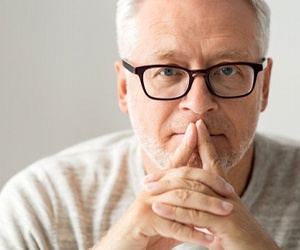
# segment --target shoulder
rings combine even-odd
[[[255,147],[254,162],[254,176],[258,179],[265,178],[264,182],[282,189],[286,190],[290,188],[300,194],[300,143],[294,140],[286,138],[280,137],[273,137],[260,135],[256,135],[254,142]]]
[[[110,180],[109,176],[115,176],[128,166],[128,161],[134,161],[134,159],[139,159],[139,147],[134,135],[131,131],[124,131],[107,135],[85,142],[81,143],[49,157],[40,160],[29,166],[17,174],[6,183],[0,194],[0,203],[4,204],[12,199],[17,201],[19,199],[24,200],[28,199],[32,202],[37,202],[39,197],[47,203],[46,199],[53,200],[63,198],[63,193],[77,195],[78,192],[84,193],[90,188],[104,189]]]
[[[247,189],[243,197],[244,202],[255,216],[263,227],[268,230],[271,235],[282,245],[289,249],[297,248],[299,241],[295,233],[299,231],[299,219],[300,199],[300,143],[294,140],[275,136],[271,136],[256,135],[254,142],[255,147],[254,162],[254,166],[251,178]]]
[[[60,178],[72,178],[79,175],[82,179],[85,176],[91,177],[86,173],[94,173],[104,172],[114,167],[114,165],[119,166],[121,159],[128,158],[130,153],[133,154],[138,154],[138,144],[132,132],[128,130],[109,134],[81,143],[66,149],[54,155],[42,159],[27,167],[12,178],[5,186],[14,186],[14,188],[25,185],[24,182],[27,183],[35,184],[39,182],[43,183],[43,186],[47,186],[46,184],[50,182],[58,182]]]
[[[125,144],[129,144],[134,143],[135,139],[134,135],[132,131],[133,130],[123,130],[125,131],[120,131],[100,136],[100,137],[89,140],[78,144],[68,148],[60,152],[59,155],[70,155],[79,154],[87,152],[100,151],[109,151],[117,146],[121,146]]]
[[[285,147],[290,148],[288,147],[296,148],[300,149],[300,141],[289,138],[286,137],[267,134],[256,133],[254,140],[255,143],[263,144],[276,147],[283,148]]]
[[[122,173],[132,161],[135,166],[139,163],[139,146],[135,137],[131,131],[124,131],[103,136],[80,144],[72,147],[52,156],[42,159],[21,171],[10,180],[0,192],[0,223],[5,226],[5,231],[0,230],[0,244],[9,241],[6,239],[17,239],[19,230],[24,231],[22,238],[30,233],[39,232],[37,238],[44,239],[45,242],[51,242],[55,239],[54,235],[59,231],[58,225],[63,222],[67,223],[69,217],[72,216],[72,221],[77,221],[80,216],[86,217],[92,213],[97,204],[99,210],[103,198],[103,194],[109,193],[112,189],[121,195],[123,189],[128,188],[121,185],[120,178],[125,178],[126,175]],[[23,241],[31,242],[31,238],[19,240],[20,245]],[[37,230],[38,226],[42,223],[45,230]],[[65,227],[71,228],[71,225],[65,225]]]
[[[300,165],[300,142],[298,141],[283,137],[266,135],[256,134],[254,141],[255,149],[255,157],[263,158],[269,162],[279,163],[280,162],[284,162],[287,164],[292,162]]]

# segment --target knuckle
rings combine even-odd
[[[173,184],[173,182],[169,179],[165,179],[163,182],[163,184],[164,190],[168,190],[172,188]]]
[[[180,217],[181,215],[180,208],[176,207],[172,207],[170,210],[170,213],[173,217],[174,218]]]
[[[189,189],[194,191],[202,193],[202,191],[203,193],[205,188],[204,185],[196,181],[190,181],[188,182],[189,188]]]
[[[198,221],[199,217],[199,211],[198,211],[194,209],[188,209],[187,212],[186,216],[189,221],[191,221],[191,223],[196,221],[194,220],[197,219]]]
[[[182,224],[179,223],[174,221],[170,221],[170,227],[171,231],[175,234],[179,234],[182,230]]]
[[[191,195],[191,194],[190,190],[182,189],[177,189],[179,190],[175,190],[175,194],[178,199],[182,202],[185,203],[190,199]]]

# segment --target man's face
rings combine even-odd
[[[144,161],[146,165],[155,163],[162,168],[169,157],[175,150],[181,141],[189,123],[202,119],[207,126],[217,152],[225,165],[235,164],[244,154],[250,146],[257,124],[259,113],[265,109],[267,102],[270,67],[263,72],[259,73],[255,89],[250,96],[236,99],[223,99],[213,96],[207,88],[203,76],[197,76],[189,93],[181,99],[169,101],[150,100],[144,93],[138,76],[127,72],[120,64],[117,64],[120,106],[123,111],[129,113],[132,125],[142,144]],[[133,66],[139,66],[153,64],[167,64],[176,65],[192,69],[204,69],[219,63],[242,61],[259,63],[261,59],[256,40],[256,32],[254,15],[245,0],[228,0],[224,1],[214,0],[146,0],[138,13],[138,43],[130,58],[126,58]]]

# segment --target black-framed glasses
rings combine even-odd
[[[266,68],[267,64],[267,60],[264,58],[261,63],[241,62],[234,62],[218,64],[205,69],[191,70],[179,66],[165,65],[161,64],[136,67],[133,66],[126,61],[122,60],[124,67],[130,72],[139,76],[144,92],[149,98],[157,100],[175,100],[187,95],[191,88],[196,75],[203,75],[207,86],[211,94],[221,98],[240,98],[249,95],[254,89],[258,73]]]

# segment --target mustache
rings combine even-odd
[[[170,129],[179,133],[184,133],[190,123],[194,123],[194,124],[199,120],[201,119],[205,124],[210,134],[227,134],[232,128],[231,124],[228,119],[226,119],[219,117],[204,118],[194,117],[196,118],[184,119],[178,120],[171,122],[169,130]]]

